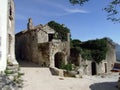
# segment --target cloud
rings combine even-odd
[[[88,11],[76,8],[76,9],[65,8],[64,10],[69,13],[90,13]]]
[[[88,13],[88,11],[81,9],[79,8],[81,7],[77,7],[77,8],[74,6],[67,4],[63,3],[59,3],[59,1],[53,0],[35,0],[36,6],[26,6],[18,8],[17,9],[18,11],[16,12],[18,12],[16,16],[16,19],[21,20],[25,20],[28,16],[29,15],[34,16],[32,15],[38,16],[49,17],[53,16],[51,17],[59,17],[68,15],[73,14],[80,13],[84,13],[82,14]],[[23,12],[24,14],[24,15],[22,14]],[[25,8],[27,9],[24,9]]]
[[[39,3],[43,3],[50,6],[51,7],[57,8],[62,11],[62,13],[59,13],[59,11],[51,11],[51,13],[57,13],[55,15],[59,15],[59,16],[62,16],[63,15],[64,16],[64,15],[75,14],[75,13],[83,13],[83,14],[89,13],[90,12],[82,9],[80,9],[80,6],[76,8],[76,7],[71,5],[69,7],[68,5],[64,5],[65,4],[59,3],[54,1],[54,0],[41,0],[39,1],[39,0],[35,0],[38,1]],[[49,11],[50,12],[50,11]],[[58,14],[57,14],[58,13]]]

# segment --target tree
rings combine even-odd
[[[111,0],[108,5],[109,6],[107,6],[103,9],[108,13],[107,18],[108,20],[112,20],[114,22],[120,22],[119,12],[120,8],[120,0]],[[90,0],[69,0],[71,4],[75,4],[73,5],[77,4],[82,5]]]
[[[79,47],[81,43],[81,41],[77,39],[73,39],[75,40],[71,40],[71,48],[74,47]]]

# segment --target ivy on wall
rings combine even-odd
[[[60,24],[54,21],[50,21],[49,23],[48,21],[48,26],[49,26],[56,31],[55,35],[54,36],[55,39],[61,39],[63,41],[67,41],[67,33],[70,33],[70,31],[66,26],[65,28],[64,24]]]
[[[81,54],[82,58],[86,60],[86,59],[89,60],[94,60],[98,63],[99,63],[106,58],[106,54],[108,49],[107,45],[107,41],[104,37],[103,39],[90,40],[85,42],[82,42],[78,40],[72,40],[71,43],[71,48],[72,52],[71,50],[72,54],[74,52],[76,54]]]

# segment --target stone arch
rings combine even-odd
[[[54,65],[56,68],[60,68],[62,63],[65,64],[65,56],[63,52],[57,52],[54,56]]]
[[[92,75],[96,75],[97,73],[96,68],[96,64],[97,63],[93,62],[91,64],[91,69],[92,73],[91,71]]]

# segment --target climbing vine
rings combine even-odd
[[[90,40],[85,42],[81,42],[77,40],[73,40],[71,41],[72,45],[71,43],[71,48],[72,52],[71,50],[72,54],[74,51],[74,54],[81,54],[82,58],[86,60],[86,59],[89,60],[94,60],[98,63],[99,63],[106,58],[106,54],[108,49],[107,45],[107,41],[104,37],[103,39]]]
[[[55,39],[61,39],[63,41],[67,41],[67,33],[70,33],[70,31],[66,26],[65,28],[64,24],[60,24],[54,21],[50,21],[49,23],[48,21],[48,24],[51,28],[55,30],[56,32],[54,36]]]

